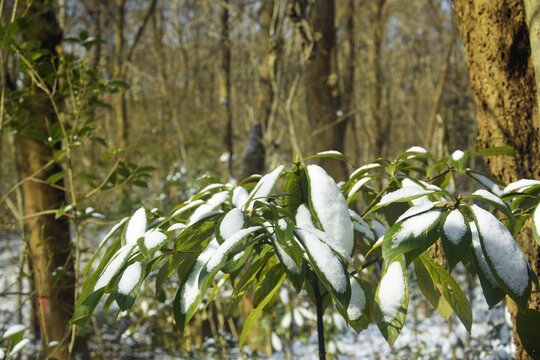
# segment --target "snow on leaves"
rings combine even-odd
[[[482,250],[486,260],[494,276],[501,287],[515,301],[523,306],[526,304],[530,291],[530,280],[527,260],[517,245],[510,231],[492,214],[476,205],[472,205],[471,208],[475,216]]]
[[[354,230],[352,222],[349,215],[349,211],[346,200],[333,179],[320,167],[316,165],[310,165],[306,167],[309,184],[309,196],[310,204],[316,215],[323,230],[329,234],[342,245],[348,254],[352,254],[354,247]]]

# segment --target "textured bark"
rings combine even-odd
[[[219,9],[218,17],[220,21],[221,33],[221,64],[218,72],[219,76],[219,100],[221,104],[223,113],[222,117],[223,119],[224,130],[223,141],[225,150],[229,155],[226,164],[226,174],[229,179],[233,177],[232,167],[233,153],[232,128],[231,97],[231,66],[231,47],[229,35],[229,0],[224,0]]]
[[[381,49],[385,25],[384,11],[386,0],[376,0],[371,22],[372,32],[372,37],[369,52],[369,79],[371,91],[369,96],[370,120],[371,122],[367,128],[368,130],[372,158],[384,156],[384,148],[390,127],[389,119],[384,119],[382,107],[382,88],[383,84],[382,77],[382,67]]]
[[[531,47],[531,53],[534,67],[537,89],[540,82],[540,0],[524,0],[527,21],[529,32],[529,36]],[[537,90],[537,103],[540,104],[540,92]],[[538,118],[537,126],[540,126],[540,115]]]
[[[468,68],[476,102],[480,141],[496,137],[500,139],[490,141],[487,145],[514,145],[517,157],[491,157],[485,159],[489,171],[495,176],[507,183],[522,178],[531,178],[540,179],[540,140],[538,124],[538,111],[536,97],[536,87],[524,6],[521,1],[458,0],[454,1],[457,24],[465,46]],[[530,225],[526,225],[517,240],[521,248],[525,253],[534,271],[538,274],[540,270],[539,254],[540,250],[531,236]],[[540,290],[534,287],[529,306],[540,310]],[[516,359],[528,358],[516,335],[517,354]],[[509,307],[514,317],[517,310],[509,302]]]
[[[259,79],[258,80],[257,113],[258,122],[252,125],[242,162],[240,178],[244,178],[252,174],[258,173],[260,174],[264,173],[266,151],[265,150],[263,138],[263,131],[268,129],[275,92],[274,88],[278,42],[271,36],[275,34],[274,14],[275,0],[267,0],[263,4],[259,13],[259,23],[261,27],[260,37],[261,47],[266,50],[258,68]]]
[[[125,13],[125,6],[126,0],[117,0],[115,4],[117,9],[116,16],[114,23],[114,33],[115,37],[114,50],[114,76],[119,79],[124,80],[126,76],[126,69],[123,57],[123,52],[125,40],[124,37]],[[127,108],[126,99],[126,88],[120,87],[114,101],[115,114],[117,127],[117,134],[119,146],[124,147],[127,145],[128,131]]]
[[[68,322],[72,315],[74,303],[74,286],[72,250],[68,224],[66,218],[55,219],[53,215],[32,215],[43,211],[57,208],[65,202],[65,192],[45,184],[45,180],[51,175],[62,170],[56,165],[51,166],[42,171],[38,172],[52,157],[54,149],[35,139],[19,135],[16,142],[23,179],[33,175],[33,179],[26,180],[23,186],[24,198],[25,224],[29,245],[29,256],[31,264],[33,284],[36,292],[35,297],[38,307],[41,337],[47,355],[59,359],[68,359]],[[23,35],[26,41],[39,40],[44,48],[48,49],[53,59],[56,54],[56,48],[61,42],[62,34],[52,10],[52,1],[33,1],[27,14],[32,18],[32,25],[26,29]],[[53,124],[58,121],[48,98],[42,91],[36,90],[29,104],[30,121],[28,126],[47,134],[47,130]],[[45,346],[51,341],[60,341],[59,345],[55,347]],[[43,56],[41,62],[51,61],[51,56]],[[58,271],[59,267],[66,271]],[[58,185],[62,186],[61,180]]]
[[[308,120],[310,129],[315,133],[310,142],[312,147],[307,150],[311,153],[328,150],[344,151],[344,138],[347,121],[338,122],[336,113],[339,109],[336,102],[338,89],[337,75],[332,72],[331,59],[335,49],[335,30],[334,25],[335,5],[333,0],[321,0],[314,3],[310,13],[309,21],[314,42],[312,52],[305,68],[305,78]],[[343,162],[325,158],[320,164],[337,180],[345,180],[347,176],[347,168]],[[316,131],[323,128],[324,126],[324,131]]]

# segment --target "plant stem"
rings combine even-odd
[[[316,300],[317,324],[318,341],[319,349],[319,360],[326,360],[325,342],[324,335],[323,312],[323,299],[320,293],[318,281],[319,280],[315,279],[313,287]]]

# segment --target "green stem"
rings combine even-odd
[[[315,279],[313,287],[314,289],[314,293],[316,301],[317,323],[318,342],[319,348],[319,360],[326,360],[325,341],[324,337],[323,310],[323,299],[320,293],[318,281],[319,280]]]

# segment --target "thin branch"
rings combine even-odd
[[[152,0],[152,1],[138,30],[131,46],[128,52],[126,57],[126,61],[130,61],[136,46],[140,39],[149,20],[151,16],[155,9],[158,0]]]

